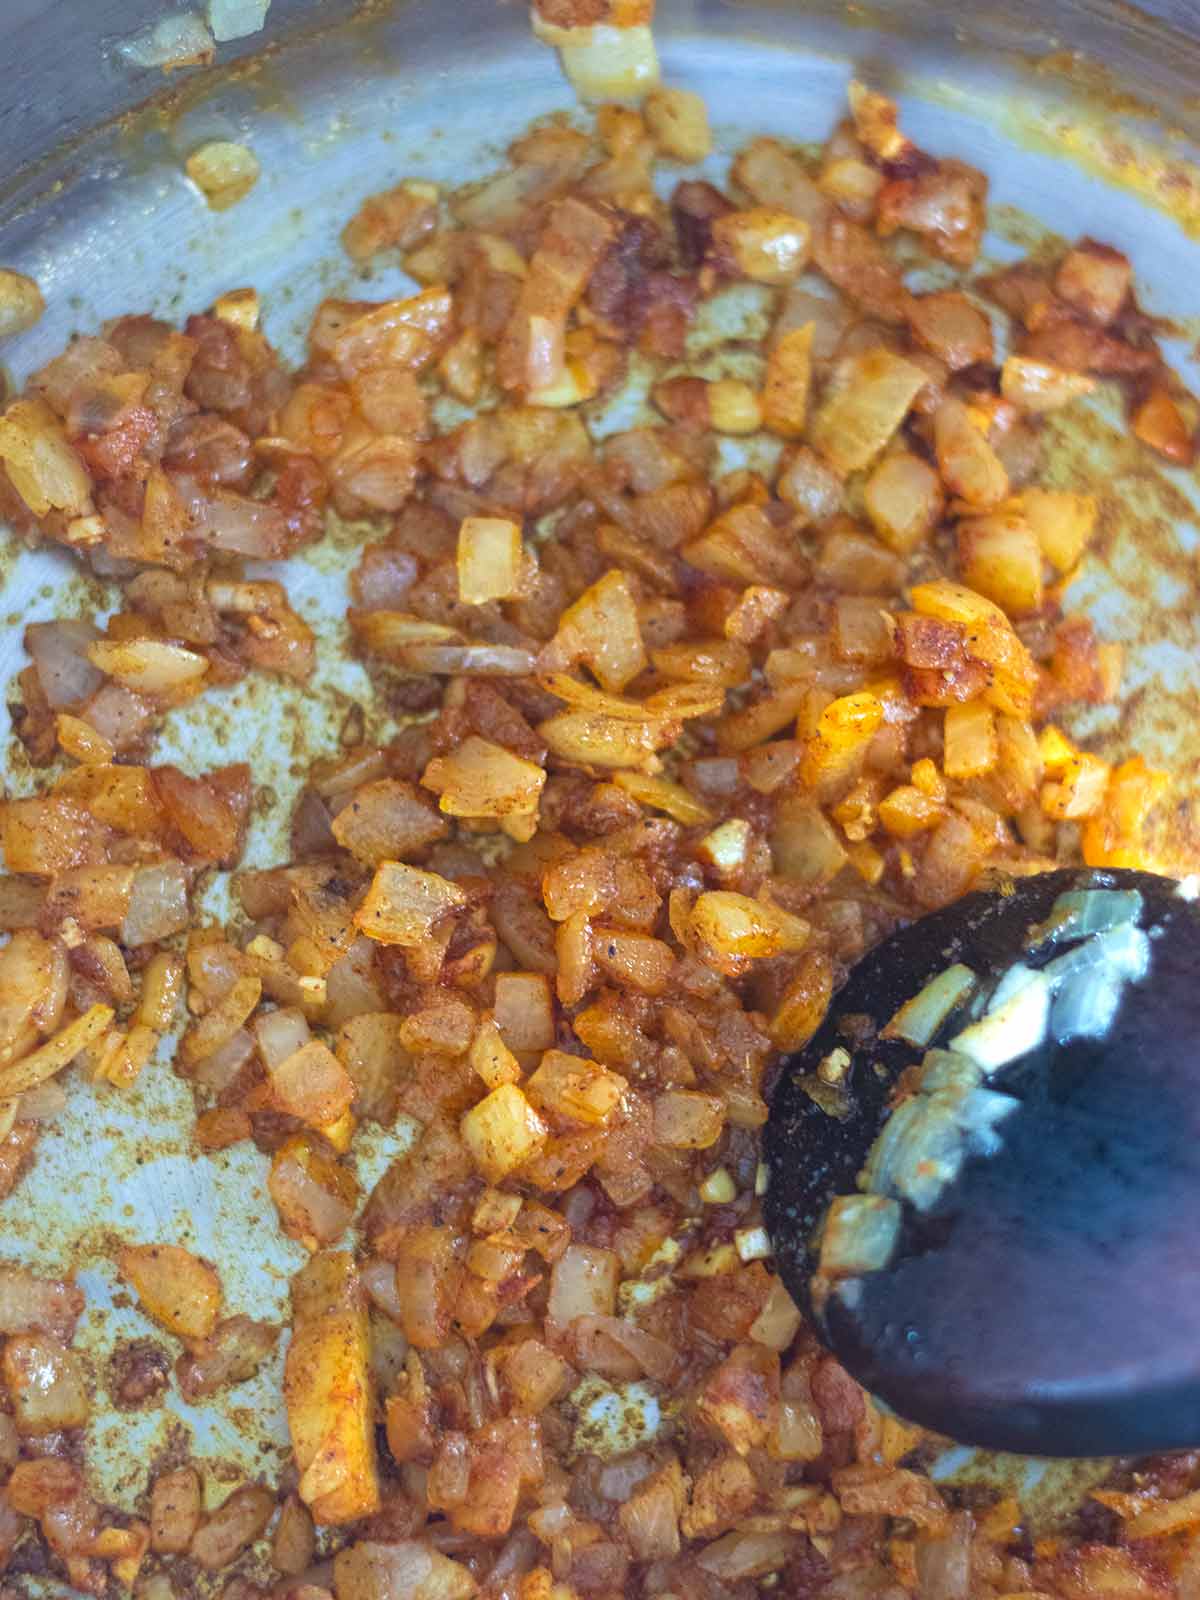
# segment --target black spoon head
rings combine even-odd
[[[811,1046],[789,1062],[776,1091],[765,1142],[770,1179],[764,1208],[782,1277],[855,1377],[904,1416],[968,1443],[1033,1455],[1128,1455],[1200,1444],[1200,909],[1171,881],[1140,873],[1069,870],[1018,880],[1006,891],[976,893],[892,936],[856,967]],[[1057,1043],[1054,1034],[988,1076],[988,1086],[1015,1098],[992,1140],[966,1144],[958,1170],[922,1208],[902,1199],[899,1244],[888,1265],[813,1296],[816,1238],[833,1196],[851,1195],[877,1136],[892,1114],[899,1076],[922,1061],[923,1048],[878,1036],[900,1007],[956,962],[993,979],[1020,962],[1035,968],[1062,952],[1062,942],[1030,951],[1030,929],[1047,921],[1059,895],[1083,889],[1137,891],[1149,960],[1143,977],[1114,983],[1114,1015],[1103,1034]],[[851,1062],[839,1084],[826,1082],[845,1061]]]

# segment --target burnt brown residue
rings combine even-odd
[[[1113,115],[1129,115],[1145,117],[1158,117],[1157,107],[1131,93],[1129,87],[1108,67],[1074,49],[1060,49],[1041,56],[1034,64],[1039,75],[1065,82],[1073,91],[1087,96],[1096,109],[1101,109]]]
[[[677,186],[671,199],[671,215],[675,228],[680,257],[686,267],[694,269],[700,266],[708,254],[712,243],[712,226],[717,219],[733,210],[733,203],[710,183],[700,180],[686,180]]]
[[[542,20],[548,24],[564,28],[591,26],[605,21],[609,17],[610,7],[606,0],[539,0],[538,11]]]
[[[936,158],[910,144],[905,152],[897,159],[881,163],[881,169],[888,180],[910,179],[937,171],[940,164]]]
[[[146,1481],[147,1486],[163,1474],[181,1467],[195,1465],[193,1440],[189,1429],[180,1422],[171,1422],[167,1427],[165,1441],[150,1463]]]
[[[141,1338],[122,1342],[115,1347],[109,1360],[106,1375],[106,1387],[113,1404],[120,1410],[136,1410],[156,1404],[170,1384],[170,1354],[153,1339]]]

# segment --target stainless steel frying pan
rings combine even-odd
[[[530,118],[573,105],[552,53],[533,46],[519,0],[274,1],[265,33],[219,49],[214,66],[164,75],[131,63],[127,43],[174,8],[155,0],[1,0],[0,263],[35,275],[50,305],[43,323],[2,352],[18,381],[78,331],[131,309],[177,318],[246,282],[263,292],[267,332],[295,357],[314,304],[330,292],[385,297],[403,285],[397,270],[379,270],[365,290],[335,240],[362,197],[411,173],[453,184],[483,173]],[[1200,79],[1200,13],[1194,0],[1160,0],[1142,12],[1104,0],[1011,0],[1003,7],[896,0],[845,9],[795,0],[660,0],[657,30],[667,77],[705,93],[725,152],[752,131],[803,141],[823,137],[841,113],[851,65],[901,95],[905,127],[924,148],[967,159],[990,174],[996,225],[987,250],[1003,261],[1054,235],[1095,234],[1131,254],[1150,309],[1176,325],[1167,351],[1193,386],[1200,384],[1192,349],[1200,328]],[[183,1242],[219,1263],[230,1310],[284,1320],[288,1279],[303,1254],[274,1228],[262,1156],[245,1147],[199,1162],[190,1154],[191,1094],[162,1062],[129,1093],[72,1083],[67,1116],[43,1139],[35,1170],[0,1211],[0,1251],[56,1273],[75,1268],[89,1298],[82,1340],[93,1364],[98,1402],[91,1446],[99,1493],[132,1510],[154,1459],[184,1426],[219,1499],[234,1481],[273,1474],[286,1446],[277,1366],[196,1414],[172,1391],[161,1409],[121,1416],[106,1404],[109,1362],[121,1342],[155,1332],[116,1290],[110,1254],[115,1236]],[[1092,735],[1155,753],[1182,773],[1175,832],[1181,855],[1195,854],[1192,795],[1199,771],[1195,480],[1153,472],[1103,417],[1057,443],[1052,472],[1062,481],[1106,479],[1102,538],[1071,600],[1090,609],[1102,633],[1130,645],[1123,712],[1092,717]],[[347,553],[317,548],[294,561],[286,581],[327,642],[312,690],[256,683],[201,701],[167,726],[164,758],[188,764],[248,757],[277,802],[253,833],[252,858],[264,862],[284,857],[287,813],[306,762],[335,743],[349,700],[366,694],[366,676],[339,649]],[[7,682],[22,663],[22,623],[112,601],[58,556],[0,547],[0,675]],[[217,215],[183,174],[184,157],[211,137],[239,138],[257,151],[264,174],[249,200]],[[1047,1522],[1103,1469],[973,1460],[956,1451],[938,1469],[1039,1486],[1036,1511]],[[361,1150],[360,1175],[368,1188],[399,1147],[403,1129]],[[14,741],[6,779],[15,793],[32,783]],[[207,903],[219,915],[224,886],[215,884]]]

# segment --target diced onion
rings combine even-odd
[[[465,905],[466,897],[462,889],[440,875],[395,862],[384,862],[378,868],[366,899],[355,915],[355,921],[367,937],[383,943],[413,946],[425,938],[440,919]]]
[[[446,756],[435,758],[426,769],[422,779],[423,785],[439,796],[440,809],[451,816],[500,819],[535,814],[546,776],[541,767],[490,741],[471,735]]]
[[[735,1247],[739,1257],[744,1263],[768,1259],[772,1256],[773,1252],[769,1236],[763,1226],[760,1225],[736,1230],[734,1236]]]
[[[714,244],[719,253],[724,253],[737,272],[751,281],[776,286],[793,282],[803,270],[808,256],[812,230],[807,222],[785,212],[758,208],[744,212],[730,212],[716,220],[712,229]]]
[[[1123,925],[1137,923],[1145,903],[1139,891],[1092,889],[1065,893],[1056,899],[1045,925],[1036,931],[1035,945],[1051,944],[1106,932]]]
[[[467,518],[462,523],[459,534],[457,560],[460,598],[467,604],[481,604],[509,598],[517,593],[521,575],[523,551],[520,527],[513,522],[495,518]]]
[[[138,692],[154,695],[176,690],[202,677],[208,670],[207,657],[180,646],[153,639],[118,641],[99,639],[87,647],[88,659],[101,671]]]
[[[301,1012],[293,1009],[281,1008],[276,1010],[261,1012],[254,1018],[253,1029],[263,1060],[269,1071],[279,1066],[306,1045],[312,1037],[307,1021]]]
[[[274,1156],[268,1183],[269,1192],[278,1209],[284,1230],[309,1242],[309,1248],[336,1243],[353,1219],[357,1201],[357,1188],[348,1172],[323,1157],[314,1154],[302,1138],[286,1143]]]
[[[6,1335],[43,1329],[65,1343],[70,1340],[84,1308],[83,1292],[67,1281],[38,1278],[27,1268],[11,1264],[0,1264],[0,1333]]]
[[[127,1246],[120,1252],[118,1264],[121,1275],[133,1288],[144,1310],[163,1327],[181,1338],[205,1339],[213,1332],[221,1305],[221,1286],[215,1268],[182,1247],[163,1244]]]
[[[424,1542],[402,1540],[388,1543],[361,1541],[342,1550],[335,1558],[334,1569],[337,1593],[341,1600],[393,1600],[401,1594],[408,1600],[471,1600],[479,1589],[469,1569]]]
[[[250,148],[236,142],[217,140],[203,145],[189,156],[185,164],[188,177],[196,184],[213,210],[220,211],[230,208],[246,197],[257,183],[261,170],[259,161]]]
[[[1043,972],[1050,981],[1060,982],[1080,971],[1097,966],[1108,968],[1113,980],[1137,981],[1144,977],[1149,967],[1151,954],[1150,940],[1144,931],[1129,922],[1121,922],[1097,934],[1050,962]]]
[[[146,68],[161,67],[165,69],[210,61],[216,44],[203,19],[195,12],[183,11],[161,18],[118,46],[119,53],[136,66]]]
[[[3,1375],[12,1403],[17,1429],[24,1436],[39,1437],[81,1427],[88,1421],[91,1408],[78,1357],[51,1334],[32,1332],[9,1337],[3,1352]]]
[[[655,1136],[658,1142],[672,1149],[705,1149],[711,1147],[720,1136],[726,1120],[726,1107],[720,1096],[684,1090],[669,1090],[659,1095],[655,1103],[654,1120]]]
[[[1067,977],[1055,996],[1050,1017],[1051,1032],[1060,1045],[1077,1038],[1101,1038],[1107,1033],[1121,1004],[1122,986],[1103,965],[1074,972]]]
[[[190,1550],[191,1559],[206,1571],[218,1571],[235,1561],[264,1531],[276,1509],[275,1493],[263,1486],[250,1484],[234,1490],[215,1511],[205,1518],[193,1538]]]
[[[707,1545],[697,1558],[697,1563],[704,1571],[723,1583],[735,1583],[775,1573],[786,1566],[797,1547],[799,1535],[785,1531],[773,1532],[733,1532]]]
[[[548,1315],[562,1326],[581,1316],[611,1316],[615,1310],[620,1264],[614,1252],[596,1247],[571,1244],[555,1264],[551,1276]]]
[[[926,1052],[921,1064],[919,1084],[923,1091],[931,1092],[941,1089],[966,1090],[978,1087],[984,1076],[983,1068],[970,1058],[949,1050],[934,1049]]]
[[[43,692],[50,706],[55,710],[79,706],[103,684],[103,673],[88,658],[88,647],[99,637],[95,624],[83,619],[69,619],[55,622],[30,624],[25,631],[25,643],[36,668]]]
[[[129,904],[121,929],[121,940],[127,946],[133,948],[170,937],[187,927],[189,919],[187,879],[182,867],[176,862],[166,862],[139,869],[133,881]]]
[[[206,14],[213,36],[218,43],[228,42],[250,36],[262,30],[265,25],[271,0],[207,0]]]
[[[648,96],[643,113],[648,127],[661,149],[671,157],[689,164],[700,162],[712,151],[712,140],[707,109],[703,98],[695,92],[676,88],[656,89]]]
[[[821,1231],[820,1271],[826,1278],[853,1276],[881,1270],[889,1264],[898,1242],[901,1217],[900,1206],[895,1200],[877,1195],[838,1196],[832,1203]]]
[[[799,1330],[802,1322],[801,1314],[780,1279],[774,1278],[766,1302],[748,1331],[750,1339],[780,1353],[788,1349]]]
[[[990,1072],[1024,1055],[1038,1046],[1046,1034],[1052,988],[1050,979],[1043,972],[1037,972],[1001,1005],[951,1039],[948,1047],[973,1059]]]
[[[947,1184],[955,1181],[968,1149],[991,1155],[998,1146],[994,1127],[1017,1109],[1016,1099],[984,1089],[957,1087],[916,1094],[898,1105],[872,1147],[864,1171],[871,1195],[889,1195],[910,1201],[919,1211],[928,1210],[937,1200]]]
[[[594,1364],[587,1358],[595,1340],[600,1339],[616,1345],[630,1363],[630,1369],[622,1373],[610,1370],[607,1375],[614,1378],[646,1376],[657,1382],[668,1382],[678,1367],[678,1354],[671,1344],[640,1328],[634,1323],[607,1314],[582,1314],[571,1320],[571,1332],[574,1349],[579,1358],[576,1363],[588,1370],[605,1371],[602,1363]]]
[[[548,29],[535,22],[535,34],[558,46],[564,71],[581,98],[590,102],[639,97],[659,82],[659,62],[650,26],[615,27],[603,24],[588,28]]]
[[[712,1172],[698,1187],[698,1192],[702,1201],[706,1204],[721,1205],[730,1203],[736,1198],[737,1190],[736,1185],[727,1168],[721,1167]]]
[[[27,331],[39,321],[45,309],[45,302],[38,284],[30,277],[11,269],[0,268],[0,340]]]
[[[183,1398],[193,1405],[199,1404],[228,1385],[243,1382],[253,1376],[273,1352],[278,1339],[278,1330],[266,1324],[255,1322],[242,1314],[222,1321],[207,1339],[195,1343],[177,1365],[177,1374]]]
[[[882,451],[904,419],[927,378],[922,368],[880,346],[842,361],[809,430],[813,445],[835,471],[842,475],[868,467]]]
[[[0,417],[0,458],[15,489],[35,516],[45,516],[50,510],[60,510],[72,517],[82,517],[92,510],[90,480],[80,457],[70,443],[59,420],[44,402],[34,399],[15,400]]]
[[[881,1038],[902,1038],[917,1046],[926,1046],[930,1044],[954,1009],[965,1002],[976,987],[976,977],[971,969],[961,964],[956,964],[928,982],[921,991],[898,1010],[882,1031]]]
[[[533,1157],[546,1141],[549,1129],[518,1087],[506,1082],[495,1089],[462,1118],[461,1127],[462,1137],[482,1175],[490,1183],[499,1183]]]
[[[951,1119],[932,1116],[924,1096],[914,1096],[897,1107],[873,1146],[864,1171],[872,1195],[894,1194],[909,1200],[920,1210],[929,1209],[945,1186],[956,1178],[963,1159],[963,1144],[957,1124]]]

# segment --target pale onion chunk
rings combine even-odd
[[[834,1198],[822,1229],[820,1248],[820,1271],[826,1278],[854,1276],[883,1269],[892,1259],[899,1238],[901,1208],[895,1199],[877,1195],[845,1195]]]
[[[202,677],[208,671],[209,663],[206,657],[185,647],[153,639],[113,640],[101,639],[88,645],[87,654],[91,663],[101,671],[137,692],[154,695],[180,689]]]
[[[190,155],[185,164],[187,175],[203,194],[211,209],[218,211],[228,209],[246,197],[257,183],[261,169],[258,159],[250,149],[236,142],[218,140],[204,144]]]
[[[966,1091],[978,1087],[983,1080],[983,1070],[977,1062],[952,1050],[933,1049],[926,1052],[921,1064],[919,1087],[924,1092],[930,1093],[940,1090]]]
[[[1022,963],[1015,963],[1002,974],[988,999],[984,1009],[986,1014],[997,1010],[1034,978],[1034,970]]]
[[[900,1038],[920,1047],[930,1044],[954,1009],[965,1001],[976,988],[976,974],[964,964],[955,964],[926,984],[921,991],[898,1010],[882,1031],[881,1038]]]
[[[520,586],[523,552],[521,529],[516,523],[506,519],[487,517],[467,517],[461,524],[457,548],[459,596],[464,604],[479,605],[516,596]]]
[[[926,372],[914,363],[880,346],[844,358],[837,366],[813,422],[810,435],[814,447],[836,473],[843,476],[870,466],[899,428],[916,397],[928,380]]]
[[[439,809],[451,816],[484,819],[535,815],[546,777],[544,769],[491,741],[471,735],[446,755],[434,757],[425,770],[421,783],[439,796]]]
[[[999,1152],[1001,1142],[995,1131],[998,1124],[1018,1109],[1020,1102],[1013,1097],[984,1088],[976,1088],[961,1098],[958,1115],[968,1148],[975,1154],[990,1156]]]
[[[691,165],[703,160],[712,152],[712,138],[706,106],[701,96],[693,91],[676,88],[663,88],[650,93],[644,109],[646,123],[661,152],[675,159]]]
[[[215,49],[214,37],[200,15],[193,11],[181,11],[161,18],[118,45],[118,53],[135,66],[146,68],[160,67],[165,69],[203,63],[211,60]]]
[[[207,0],[206,13],[210,29],[216,41],[222,43],[248,37],[262,30],[266,22],[271,0]]]
[[[549,1135],[549,1128],[515,1084],[504,1082],[463,1116],[460,1125],[462,1138],[477,1167],[488,1183],[495,1184],[502,1181],[539,1151]]]
[[[975,1060],[987,1071],[991,1072],[1033,1050],[1042,1042],[1047,1030],[1053,981],[1043,972],[1038,972],[1004,1002],[950,1040],[950,1048]]]
[[[535,14],[534,29],[536,36],[558,48],[563,69],[581,99],[588,101],[640,98],[660,82],[659,62],[651,28],[644,24],[625,27],[607,25],[562,29],[541,23]]]
[[[711,1173],[698,1187],[699,1196],[705,1204],[721,1205],[730,1203],[736,1199],[737,1189],[733,1178],[726,1167],[720,1167]]]
[[[1124,924],[1135,924],[1139,918],[1144,904],[1140,891],[1098,890],[1069,891],[1056,899],[1046,922],[1037,932],[1038,936],[1031,946],[1057,943],[1106,932]]]
[[[438,921],[466,905],[466,896],[463,890],[443,877],[405,864],[385,861],[380,863],[366,898],[354,917],[356,922],[366,936],[379,942],[409,947],[427,939]]]
[[[1059,1044],[1064,1045],[1077,1038],[1100,1038],[1105,1036],[1111,1027],[1121,1003],[1123,987],[1104,965],[1073,971],[1066,979],[1054,998],[1050,1023],[1052,1033]]]
[[[1122,923],[1090,938],[1049,963],[1044,972],[1053,982],[1062,982],[1079,971],[1094,967],[1104,967],[1114,983],[1122,979],[1136,982],[1145,976],[1150,963],[1150,941],[1144,931],[1129,923]]]
[[[1018,1107],[1019,1101],[987,1089],[957,1086],[921,1093],[900,1104],[873,1145],[863,1172],[868,1191],[873,1194],[887,1194],[910,1201],[919,1211],[927,1211],[957,1177],[968,1150],[990,1156],[1000,1147],[994,1128]]]
[[[7,338],[30,329],[40,320],[45,308],[45,302],[39,286],[31,277],[11,269],[0,268],[0,338]]]
[[[957,1177],[964,1157],[964,1142],[956,1117],[948,1114],[943,1091],[934,1096],[919,1095],[899,1104],[872,1148],[863,1172],[870,1193],[903,1197],[923,1212],[935,1203],[945,1187]]]
[[[18,399],[8,406],[0,420],[0,460],[13,487],[35,516],[40,517],[55,509],[77,519],[91,512],[91,481],[82,461],[70,442],[60,420],[41,399]]]
[[[736,1230],[734,1236],[734,1242],[740,1260],[745,1264],[756,1260],[769,1259],[774,1253],[765,1227],[758,1225]]]
[[[363,1541],[347,1546],[335,1558],[334,1575],[338,1593],[367,1600],[382,1600],[386,1596],[410,1595],[413,1600],[469,1600],[479,1591],[468,1567],[417,1540],[406,1539],[387,1543]],[[317,1594],[329,1592],[316,1589]]]

